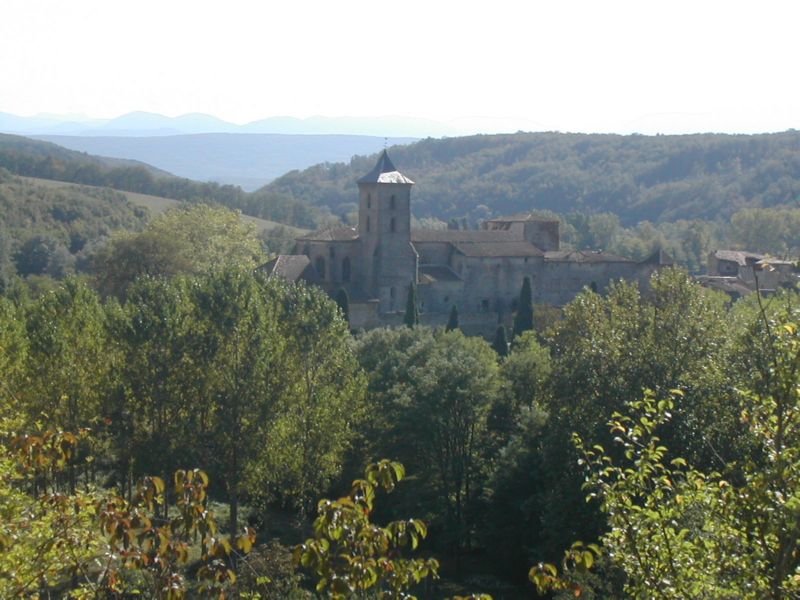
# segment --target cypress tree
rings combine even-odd
[[[459,329],[459,318],[457,306],[453,303],[450,313],[448,321],[446,327],[446,332],[448,332]]]
[[[334,299],[336,303],[341,311],[345,320],[349,323],[349,297],[346,290],[340,287],[336,294]]]
[[[492,346],[495,351],[500,357],[504,357],[508,356],[508,341],[505,326],[501,324],[497,328],[494,340]]]
[[[419,324],[419,311],[417,303],[417,294],[416,285],[413,281],[409,284],[406,308],[403,323],[410,328],[412,328]]]
[[[517,311],[514,319],[513,330],[514,336],[518,336],[527,331],[533,329],[533,312],[532,297],[531,282],[530,278],[526,276],[523,280]]]

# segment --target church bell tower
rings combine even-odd
[[[384,149],[372,171],[358,180],[359,196],[359,237],[361,241],[362,269],[365,291],[380,300],[379,312],[384,313],[404,310],[408,286],[412,281],[416,282],[418,257],[410,239],[410,192],[414,182],[398,171]]]

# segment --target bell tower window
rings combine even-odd
[[[370,232],[370,218],[368,215],[366,218],[366,231],[369,232]]]
[[[396,202],[395,195],[392,195],[390,198],[390,208],[391,210],[395,210],[396,206]]]
[[[370,209],[371,207],[371,195],[369,192],[367,195],[367,209]]]
[[[390,221],[390,230],[391,232],[395,232],[396,230],[396,222],[395,217],[392,217]]]

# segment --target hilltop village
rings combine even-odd
[[[278,256],[264,266],[270,274],[292,281],[300,279],[319,285],[332,295],[342,288],[348,293],[351,327],[364,329],[402,323],[409,286],[413,281],[417,286],[421,321],[431,325],[444,324],[453,306],[458,307],[460,327],[469,333],[490,334],[500,324],[510,325],[524,278],[530,277],[534,304],[564,306],[586,287],[601,292],[612,282],[621,279],[638,282],[644,287],[655,270],[672,264],[670,257],[661,251],[640,262],[601,251],[561,250],[559,221],[524,214],[487,220],[480,230],[412,230],[410,204],[413,181],[398,170],[384,149],[372,170],[358,180],[359,207],[357,227],[323,229],[297,238],[294,254]]]

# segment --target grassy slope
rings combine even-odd
[[[147,208],[155,215],[181,205],[181,201],[138,193],[114,190],[123,195],[133,204]],[[241,214],[242,219],[248,222],[253,223],[259,232],[271,230],[276,227],[283,227],[298,236],[304,234],[306,230],[263,219]],[[40,185],[53,188],[76,187],[95,187],[71,183],[31,177],[22,177],[21,179]]]

